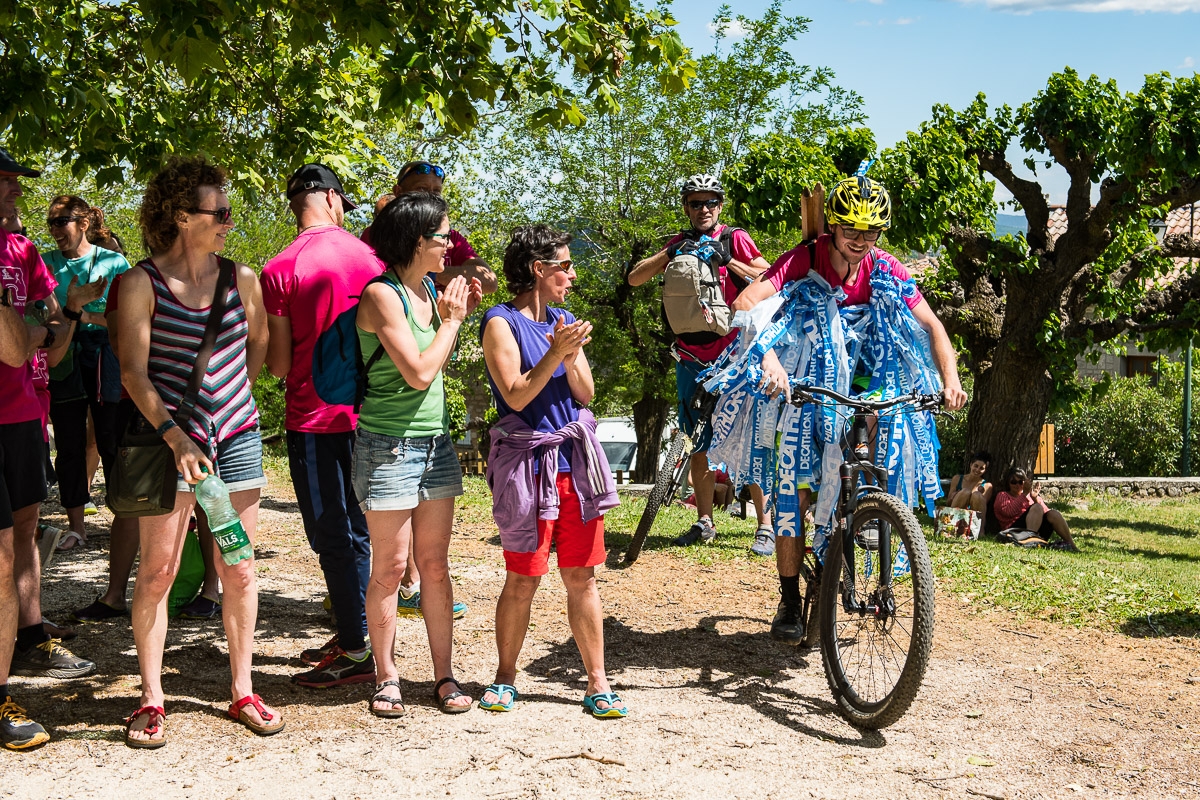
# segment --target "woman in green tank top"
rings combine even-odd
[[[377,255],[389,267],[381,278],[367,285],[357,312],[358,336],[365,359],[382,347],[384,352],[371,369],[357,430],[353,469],[353,485],[366,517],[372,546],[372,567],[366,595],[366,613],[375,664],[376,689],[368,707],[376,716],[393,717],[405,714],[394,656],[398,590],[411,554],[422,576],[421,608],[426,624],[435,675],[435,700],[444,713],[468,711],[473,700],[462,693],[452,671],[453,591],[447,564],[455,497],[462,493],[462,473],[449,435],[442,372],[453,351],[461,324],[482,299],[480,281],[454,277],[440,297],[433,294],[425,275],[442,271],[450,230],[445,202],[438,196],[423,192],[401,195],[378,214],[372,230]]]

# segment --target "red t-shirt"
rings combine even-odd
[[[902,280],[911,280],[911,274],[895,257],[885,251],[872,248],[859,264],[853,283],[845,283],[833,269],[829,254],[831,237],[828,233],[817,238],[815,249],[817,273],[835,288],[841,288],[847,295],[840,304],[846,306],[867,303],[871,296],[871,284],[868,276],[877,255],[891,274]],[[787,283],[806,276],[810,269],[808,244],[802,244],[780,256],[764,276],[778,291]],[[919,290],[914,297],[905,299],[910,309],[915,308],[924,299]]]
[[[686,344],[677,338],[676,343],[678,348],[690,354],[700,361],[710,362],[716,359],[737,336],[737,330],[733,329],[725,336],[709,344]],[[731,239],[731,257],[746,265],[762,255],[753,241],[745,231],[738,229],[733,232]],[[727,267],[723,265],[718,270],[726,302],[731,306],[741,291],[733,280],[728,279]],[[718,224],[708,235],[712,238],[718,238],[726,226]],[[667,244],[667,249],[684,239],[682,233],[673,237]]]
[[[1045,503],[1039,498],[1035,501],[1031,494],[1021,494],[1015,495],[1007,491],[1003,490],[996,494],[993,506],[993,511],[1003,530],[1012,527],[1016,520],[1036,503],[1044,511],[1048,509]]]
[[[445,266],[457,267],[474,258],[478,258],[478,255],[464,236],[456,230],[449,231],[449,239],[450,247],[444,259]],[[363,242],[372,247],[371,234],[372,226],[368,226],[362,233],[360,237]],[[430,277],[436,281],[436,276],[431,273]]]
[[[358,421],[351,406],[329,405],[318,397],[312,383],[312,362],[314,346],[320,334],[329,329],[336,317],[357,303],[367,283],[382,273],[385,268],[369,246],[342,228],[330,226],[304,231],[285,249],[265,265],[261,277],[264,305],[269,314],[290,318],[292,338],[292,361],[285,381],[286,429],[294,432],[337,433],[352,431]]]
[[[27,238],[0,228],[0,290],[11,287],[13,307],[19,317],[24,318],[27,306],[52,294],[57,284],[32,242]],[[0,424],[12,424],[42,419],[42,406],[37,396],[34,382],[35,366],[31,359],[18,367],[10,367],[0,362]]]

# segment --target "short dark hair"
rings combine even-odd
[[[387,204],[374,220],[372,227],[372,241],[377,255],[388,267],[403,269],[409,266],[414,259],[418,246],[425,235],[435,232],[448,215],[448,206],[440,196],[425,192],[415,192],[400,195]]]
[[[202,156],[188,158],[174,156],[147,184],[139,214],[139,224],[145,246],[151,254],[161,254],[170,249],[180,234],[177,222],[179,213],[189,213],[199,202],[199,187],[208,186],[224,191],[229,174],[222,168],[210,163]]]
[[[985,450],[979,450],[970,454],[967,463],[968,467],[976,461],[981,461],[986,464],[990,464],[991,460],[991,453]]]
[[[569,233],[557,230],[543,224],[520,226],[512,231],[512,237],[506,248],[503,261],[503,270],[509,290],[516,296],[532,289],[536,282],[532,267],[534,262],[540,260],[553,260],[557,254],[558,249],[571,243],[573,237]]]
[[[1015,479],[1019,479],[1024,483],[1028,478],[1028,473],[1022,467],[1014,467],[1009,469],[1006,475],[1004,483],[1006,488]]]

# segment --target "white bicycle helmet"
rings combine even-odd
[[[698,174],[688,177],[684,182],[681,189],[681,200],[685,202],[690,194],[704,192],[710,192],[716,194],[723,201],[725,197],[725,193],[718,177],[710,174]]]

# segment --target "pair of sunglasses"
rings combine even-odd
[[[439,179],[445,180],[445,171],[442,167],[426,162],[421,162],[411,166],[405,170],[398,180],[398,182],[412,174],[416,174],[425,175],[432,174]]]
[[[878,240],[882,232],[880,229],[862,230],[842,226],[842,230],[845,238],[852,241],[863,240],[870,242],[874,242]]]
[[[224,207],[211,210],[205,209],[190,209],[188,213],[212,216],[215,218],[218,224],[228,224],[231,220],[233,211],[231,207]]]
[[[47,223],[48,227],[52,228],[63,227],[75,221],[83,219],[83,216],[73,215],[65,215],[48,218]]]
[[[690,200],[686,203],[691,210],[709,209],[713,209],[721,205],[722,201],[720,199],[713,198],[706,200]]]

